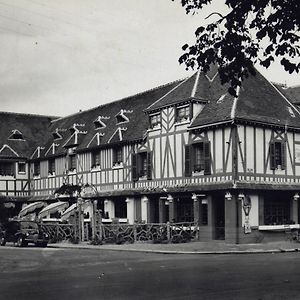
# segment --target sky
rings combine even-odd
[[[193,42],[195,29],[202,24],[205,17],[209,14],[208,10],[201,11],[198,15],[186,15],[179,1],[162,0],[13,0],[0,0],[0,39],[1,43],[0,60],[0,111],[6,111],[57,116],[64,116],[95,107],[105,103],[120,99],[190,75],[192,71],[186,72],[184,65],[179,65],[178,59],[182,53],[182,45]],[[259,69],[268,80],[294,85],[300,85],[300,75],[289,75],[276,65],[267,70]],[[225,8],[218,6],[220,0],[213,2],[213,9],[222,12]]]

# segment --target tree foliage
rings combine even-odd
[[[179,59],[179,63],[185,63],[187,69],[192,68],[192,69],[199,68],[204,71],[209,70],[209,66],[213,63],[218,65],[220,77],[223,83],[230,83],[229,92],[234,95],[237,87],[241,85],[242,80],[250,74],[255,74],[254,64],[258,63],[267,69],[277,56],[283,68],[290,73],[299,72],[300,68],[299,58],[300,50],[299,42],[300,40],[299,32],[300,22],[300,0],[224,0],[229,12],[223,15],[216,11],[211,13],[206,19],[211,20],[207,25],[198,27],[195,33],[196,40],[194,45],[185,44],[182,48],[184,53]],[[212,4],[213,0],[180,0],[183,7],[187,14],[195,14],[204,7]],[[218,4],[224,4],[222,0],[217,0]]]

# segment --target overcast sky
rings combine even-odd
[[[196,16],[187,16],[178,1],[163,0],[20,0],[0,0],[0,36],[1,40],[0,63],[1,78],[0,83],[0,111],[9,111],[63,116],[128,96],[189,75],[183,65],[178,65],[178,59],[182,52],[181,46],[187,42],[193,42],[195,29],[200,25],[203,17],[209,13],[205,11]],[[262,73],[270,80],[295,85],[300,85],[300,76],[290,76],[276,66]],[[221,6],[216,9],[223,11]]]

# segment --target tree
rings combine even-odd
[[[258,63],[267,69],[273,61],[275,57],[279,57],[281,65],[288,73],[299,72],[300,68],[299,58],[300,56],[300,37],[299,33],[300,21],[300,0],[223,0],[225,1],[217,0],[219,5],[221,1],[228,7],[228,13],[223,15],[219,12],[213,12],[205,18],[211,21],[207,25],[198,27],[195,32],[196,40],[194,45],[185,44],[182,48],[184,53],[179,59],[179,63],[185,63],[187,69],[191,69],[199,68],[204,71],[208,71],[211,64],[216,64],[220,67],[218,70],[222,83],[230,83],[229,92],[236,96],[236,89],[249,74],[255,74],[254,64]],[[182,6],[185,10],[187,14],[195,14],[205,6],[212,5],[213,0],[180,0]]]

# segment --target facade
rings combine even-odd
[[[258,74],[245,80],[236,97],[231,96],[221,84],[216,69],[206,74],[198,72],[189,78],[168,84],[143,93],[72,115],[60,118],[1,113],[0,168],[1,201],[8,206],[10,202],[19,203],[41,200],[51,202],[57,201],[54,192],[65,184],[79,186],[89,183],[97,188],[97,207],[103,211],[103,222],[123,222],[131,224],[138,222],[152,223],[177,222],[198,222],[200,239],[204,241],[218,239],[236,243],[259,241],[262,237],[266,239],[282,238],[282,233],[287,228],[298,228],[300,215],[298,201],[300,189],[300,113],[297,107],[297,93],[274,85]]]

